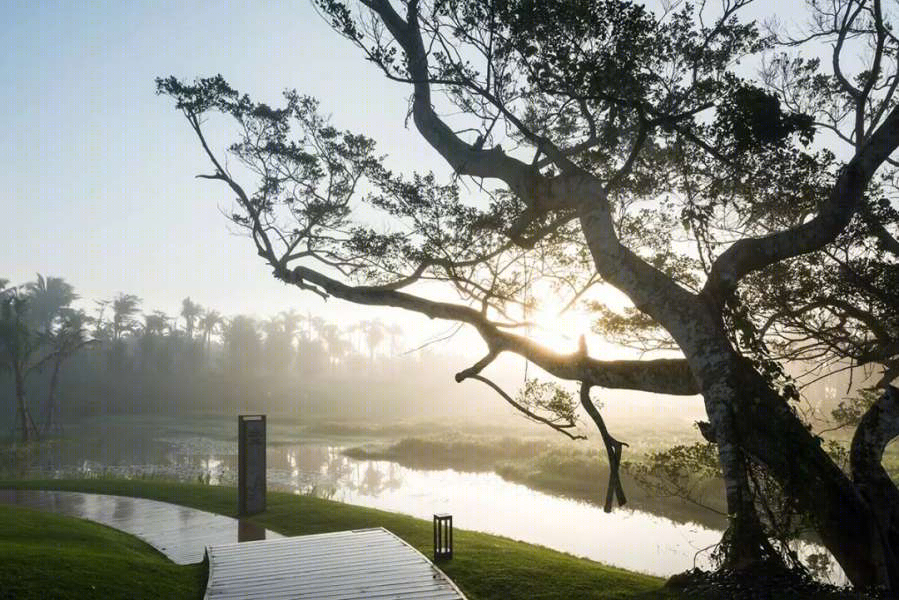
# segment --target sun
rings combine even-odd
[[[536,341],[560,353],[574,352],[578,347],[580,336],[585,336],[591,354],[601,353],[608,358],[619,358],[632,357],[633,351],[608,341],[591,330],[595,316],[585,307],[585,301],[600,302],[612,310],[619,311],[631,304],[625,295],[610,285],[601,285],[591,290],[589,294],[572,302],[572,298],[548,290],[537,297],[536,306],[528,312],[525,320],[533,324],[521,331]]]

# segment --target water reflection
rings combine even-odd
[[[317,444],[270,445],[267,454],[269,487],[431,519],[433,513],[452,513],[457,527],[487,532],[539,544],[623,568],[664,576],[698,566],[708,566],[709,549],[720,540],[721,532],[690,523],[684,524],[641,511],[617,510],[608,515],[593,504],[546,494],[505,480],[494,473],[468,473],[451,470],[414,470],[389,461],[359,461],[343,456],[341,446]],[[32,453],[20,451],[0,456],[0,471],[34,477],[112,477],[141,478],[163,477],[217,484],[235,485],[237,474],[236,442],[199,437],[106,439],[47,444],[36,448]],[[805,555],[819,548],[806,544],[799,550]]]

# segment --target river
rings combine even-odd
[[[425,470],[408,468],[389,461],[357,460],[344,456],[341,441],[311,440],[305,443],[287,442],[270,443],[267,454],[269,488],[315,495],[347,503],[403,513],[429,520],[434,513],[452,513],[455,527],[491,533],[544,546],[630,570],[665,576],[697,566],[708,567],[710,551],[722,533],[693,523],[682,523],[641,511],[617,508],[608,514],[594,504],[541,492],[506,480],[491,472],[464,472],[451,469]],[[158,436],[136,435],[134,431],[120,428],[102,435],[93,435],[42,445],[32,452],[4,456],[0,470],[26,477],[161,477],[215,484],[234,484],[236,479],[236,441],[180,433]],[[821,550],[813,545],[802,544],[801,554]],[[843,576],[834,568],[830,579],[840,582]]]

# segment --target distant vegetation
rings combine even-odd
[[[38,280],[15,287],[0,286],[0,300],[19,312],[5,312],[7,325],[16,326],[18,348],[29,342],[22,391],[30,438],[59,431],[59,424],[90,416],[129,413],[234,412],[247,409],[298,415],[318,421],[341,419],[356,413],[360,420],[387,422],[408,417],[410,398],[414,398],[418,415],[468,415],[477,401],[460,402],[457,389],[450,385],[452,369],[445,356],[438,356],[427,349],[407,355],[405,333],[400,326],[375,319],[342,324],[328,322],[318,316],[291,311],[265,318],[243,315],[226,316],[185,297],[178,315],[142,308],[142,300],[131,293],[93,302],[92,312],[71,308],[79,296],[63,278],[38,276]],[[0,407],[0,438],[12,430],[21,438],[21,414],[16,410],[17,392],[13,370],[0,368]],[[70,350],[58,365],[54,359],[66,334],[77,342],[77,352]],[[7,364],[3,339],[9,339],[10,327],[0,330],[0,364]]]
[[[609,472],[608,461],[597,447],[588,445],[553,443],[546,440],[523,440],[506,437],[444,436],[424,438],[406,438],[394,443],[365,445],[348,449],[345,454],[353,458],[367,460],[390,460],[407,467],[431,469],[452,469],[466,471],[493,471],[505,479],[542,491],[587,501],[601,506],[605,495]],[[632,475],[633,469],[625,469],[622,479],[628,500],[627,507],[658,514],[679,522],[696,522],[711,528],[724,529],[727,524],[722,483],[717,477],[696,482],[694,497],[688,499],[669,493],[660,493],[660,488],[647,485]],[[635,455],[634,460],[641,461],[644,457]]]
[[[391,460],[403,465],[415,468],[430,469],[450,468],[466,471],[492,471],[501,462],[507,460],[529,460],[546,451],[549,446],[549,442],[534,440],[523,440],[507,437],[491,440],[455,437],[450,439],[437,439],[405,438],[394,444],[386,446],[364,447],[351,448],[345,451],[345,455],[358,459]]]

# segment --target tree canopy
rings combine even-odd
[[[223,182],[237,198],[230,219],[244,228],[276,278],[301,289],[362,304],[393,306],[473,326],[487,345],[486,355],[455,378],[487,381],[482,373],[502,351],[519,354],[559,379],[580,383],[580,396],[528,393],[506,401],[563,432],[579,404],[599,429],[610,459],[609,498],[625,499],[615,474],[623,446],[609,432],[590,394],[594,386],[684,395],[702,393],[727,488],[729,567],[772,559],[748,483],[747,463],[762,465],[810,517],[822,539],[855,584],[899,587],[899,521],[885,499],[899,494],[877,469],[884,444],[899,431],[892,390],[877,401],[878,413],[860,428],[851,478],[832,462],[789,403],[796,395],[764,334],[790,329],[789,312],[772,304],[763,282],[792,267],[805,268],[838,246],[858,214],[868,217],[895,242],[894,226],[874,191],[895,172],[890,157],[899,145],[899,110],[895,102],[897,41],[879,0],[850,0],[809,6],[818,26],[807,38],[784,42],[739,17],[749,0],[724,0],[716,10],[706,3],[675,3],[655,12],[627,0],[556,2],[481,0],[363,0],[357,4],[320,0],[316,4],[332,25],[388,77],[411,87],[410,116],[418,132],[452,169],[448,177],[389,171],[371,139],[331,126],[312,99],[289,90],[278,109],[249,99],[218,76],[185,83],[174,78],[158,79],[157,90],[174,98],[213,167],[204,177]],[[568,354],[556,353],[526,336],[527,313],[541,284],[572,302],[588,301],[600,316],[598,328],[680,351],[682,359],[611,360],[591,355],[584,340]],[[780,48],[813,40],[834,41],[830,72],[820,62],[776,57],[758,78],[739,65]],[[238,139],[229,149],[242,168],[233,173],[203,133],[209,113],[224,113],[238,123]],[[813,143],[829,114],[833,128],[852,143],[843,156]],[[608,284],[624,293],[633,306],[623,312],[605,304],[597,290]],[[869,52],[851,76],[843,52],[860,44]],[[753,309],[762,302],[778,325],[760,328]],[[458,296],[457,302],[430,294],[436,281]],[[469,180],[478,188],[475,200],[459,190]],[[380,214],[389,227],[373,227],[372,214]],[[865,255],[857,237],[850,254]]]

